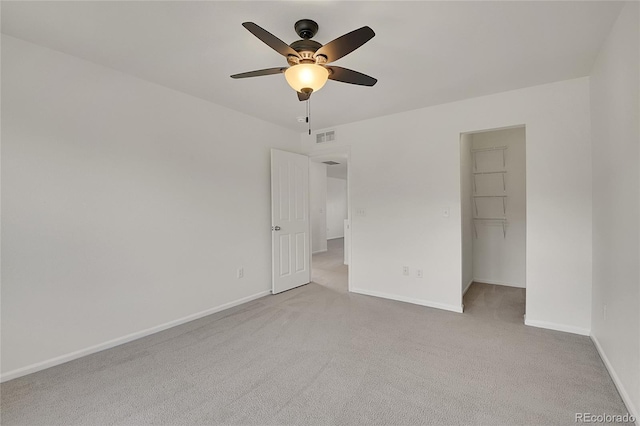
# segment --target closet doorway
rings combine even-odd
[[[501,129],[460,134],[460,145],[462,256],[462,275],[461,292],[464,311],[472,315],[488,316],[510,322],[524,323],[526,292],[526,132],[524,125]]]

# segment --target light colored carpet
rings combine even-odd
[[[591,341],[586,337],[527,327],[516,316],[522,314],[523,294],[476,284],[468,292],[465,315],[350,293],[343,288],[314,283],[274,296],[269,296],[139,340],[2,384],[2,425],[117,425],[310,424],[361,425],[438,424],[531,425],[574,424],[574,412],[622,414],[627,412]],[[332,271],[318,269],[319,282]],[[499,313],[506,306],[509,315]]]
[[[327,241],[327,251],[319,253],[313,255],[312,260],[312,282],[334,289],[343,291],[347,291],[348,285],[348,266],[344,264],[344,238],[335,238]]]
[[[464,297],[463,301],[465,313],[478,318],[498,320],[515,324],[524,324],[525,302],[525,289],[474,282],[469,288]]]

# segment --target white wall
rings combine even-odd
[[[592,334],[629,409],[635,412],[636,419],[640,414],[640,289],[640,229],[639,110],[639,35],[638,3],[633,2],[625,6],[597,58],[590,81],[593,164],[593,291]],[[606,304],[606,319],[603,311]]]
[[[477,195],[499,195],[506,194],[506,215],[500,198],[476,198],[479,217],[506,217],[506,236],[503,231],[502,223],[490,221],[476,221],[477,238],[473,238],[473,271],[474,281],[479,282],[524,288],[526,281],[525,273],[526,257],[526,196],[525,129],[524,127],[472,134],[472,148],[479,149],[506,145],[504,168],[502,156],[504,151],[482,151],[476,153],[477,172],[499,170],[506,170],[505,179],[506,192],[503,191],[502,174],[476,175]],[[549,155],[554,156],[553,150]]]
[[[311,234],[312,253],[325,252],[327,249],[327,165],[318,162],[310,161],[309,178],[310,192]]]
[[[299,150],[299,134],[104,67],[2,35],[2,371],[4,379],[72,358],[140,335],[176,321],[269,293],[271,272],[269,147],[292,151]],[[244,279],[236,279],[236,268],[244,266]]]
[[[462,280],[461,282],[463,295],[471,284],[473,280],[473,240],[474,236],[473,227],[472,192],[473,192],[472,181],[472,155],[471,150],[472,138],[472,134],[463,134],[460,138],[460,167],[461,179],[460,183],[461,210],[461,236],[462,242],[461,250],[462,272]]]
[[[327,177],[327,202],[326,206],[327,235],[327,239],[342,238],[344,237],[344,220],[347,219],[347,180],[338,178]]]
[[[588,78],[575,79],[451,103],[339,126],[340,138],[336,145],[351,145],[350,182],[352,217],[351,287],[353,291],[403,300],[454,310],[461,310],[461,282],[460,133],[519,125],[527,125],[527,324],[589,334],[591,307],[591,169]],[[302,135],[302,147],[310,152],[316,149],[313,139]],[[411,277],[402,276],[402,265],[411,266]],[[416,268],[424,269],[424,278],[415,277]],[[447,218],[443,213],[444,209],[451,210]]]

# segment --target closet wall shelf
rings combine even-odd
[[[507,150],[507,146],[500,146],[496,147],[492,147],[476,149],[472,149],[471,152],[473,157],[474,167],[474,171],[476,172],[478,171],[477,162],[477,158],[476,154],[479,152],[495,151],[498,150],[502,151],[502,164],[503,168],[506,168],[506,158],[505,151]]]
[[[473,172],[474,175],[494,174],[508,173],[507,172],[506,170],[501,170],[499,171],[489,171]]]
[[[505,177],[508,171],[504,170],[502,171],[494,171],[472,172],[473,176],[473,185],[474,193],[477,192],[477,186],[476,176],[481,175],[499,174],[502,176],[503,190],[504,191],[506,191],[506,181]],[[503,166],[505,161],[503,157]],[[475,169],[478,166],[474,166]]]
[[[506,228],[507,224],[506,211],[506,176],[507,172],[506,167],[506,154],[507,146],[495,146],[485,148],[471,149],[473,159],[472,180],[473,187],[472,200],[475,213],[473,220],[473,226],[475,237],[478,238],[478,234],[476,222],[487,224],[493,222],[502,225],[503,236],[506,240]],[[502,200],[502,209],[503,217],[484,217],[480,215],[477,200],[479,198],[491,199],[492,198]],[[482,192],[487,192],[494,193],[500,191],[496,188],[482,187],[483,191],[478,191],[477,175],[501,175],[503,194],[499,195],[482,194]],[[501,166],[497,164],[485,167],[490,170],[478,170],[478,152],[499,151],[502,158],[502,169],[495,170]],[[490,183],[481,179],[480,183],[484,186]],[[500,214],[497,212],[492,214]]]
[[[473,152],[491,151],[498,150],[506,150],[507,148],[507,146],[499,146],[495,147],[491,147],[474,149],[470,150]]]

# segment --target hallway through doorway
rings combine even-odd
[[[327,251],[313,254],[312,261],[312,282],[337,290],[347,292],[348,290],[348,265],[344,265],[344,238],[327,239]]]

